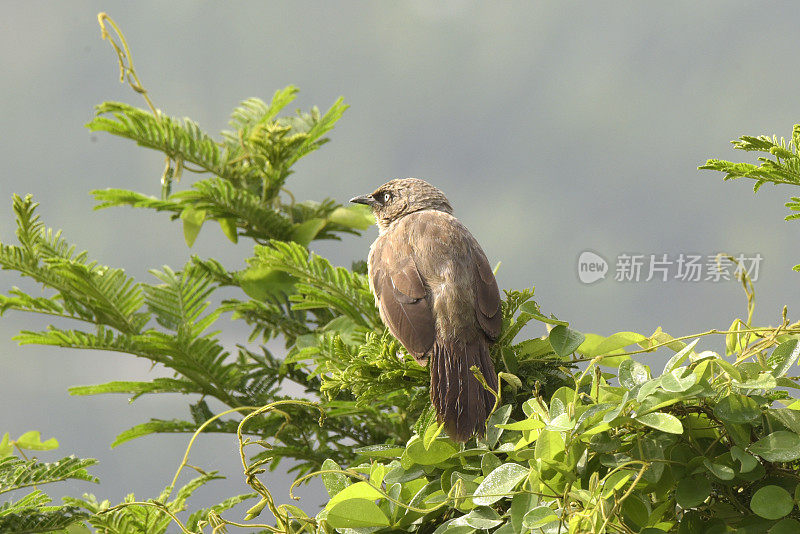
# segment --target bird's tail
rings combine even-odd
[[[443,423],[446,431],[454,441],[466,442],[473,434],[484,435],[485,429],[485,422],[495,402],[495,397],[483,387],[470,370],[470,366],[475,366],[480,370],[488,385],[496,391],[498,386],[497,377],[489,352],[488,344],[484,338],[470,343],[434,343],[430,361],[431,379],[430,395],[432,404],[436,410],[438,420]]]

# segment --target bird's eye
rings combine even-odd
[[[380,201],[385,204],[389,202],[390,201],[392,197],[391,193],[387,192],[384,192],[380,194]]]

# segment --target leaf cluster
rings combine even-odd
[[[51,505],[52,499],[37,486],[69,480],[97,482],[96,478],[88,473],[87,469],[98,462],[93,459],[79,459],[72,456],[64,457],[52,462],[42,462],[35,458],[28,458],[24,451],[43,451],[52,450],[58,447],[58,442],[53,438],[43,441],[38,431],[29,431],[13,441],[7,432],[0,441],[0,494],[5,497],[29,491],[21,496],[0,503],[0,532],[9,533],[29,533],[59,531],[88,518],[90,514],[80,507],[66,503],[62,505]]]
[[[498,533],[609,532],[729,532],[791,532],[799,527],[800,477],[800,402],[790,397],[782,387],[798,388],[797,380],[785,377],[800,355],[796,324],[782,329],[751,330],[752,340],[727,356],[696,349],[698,338],[687,345],[657,330],[651,337],[624,331],[608,337],[576,334],[578,354],[593,361],[589,367],[574,374],[574,385],[559,388],[549,398],[538,395],[526,400],[518,417],[516,404],[503,404],[490,416],[487,436],[461,448],[439,434],[440,427],[432,418],[403,446],[375,446],[358,449],[362,461],[344,469],[330,460],[319,473],[331,497],[324,510],[316,516],[320,530],[368,529],[372,532],[468,533],[487,530]],[[658,376],[652,377],[650,368],[631,356],[663,346],[674,352]],[[630,344],[641,349],[626,352]],[[610,365],[616,372],[602,371]]]

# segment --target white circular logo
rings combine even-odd
[[[608,264],[604,258],[591,251],[584,251],[579,255],[577,264],[578,272],[578,276],[581,282],[585,284],[590,284],[605,278],[605,276],[608,271]]]

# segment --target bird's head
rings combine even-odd
[[[368,205],[372,209],[381,232],[385,231],[393,222],[411,213],[424,210],[437,210],[452,214],[452,208],[442,191],[421,179],[413,178],[401,178],[392,180],[378,187],[373,193],[352,198],[350,202]]]

